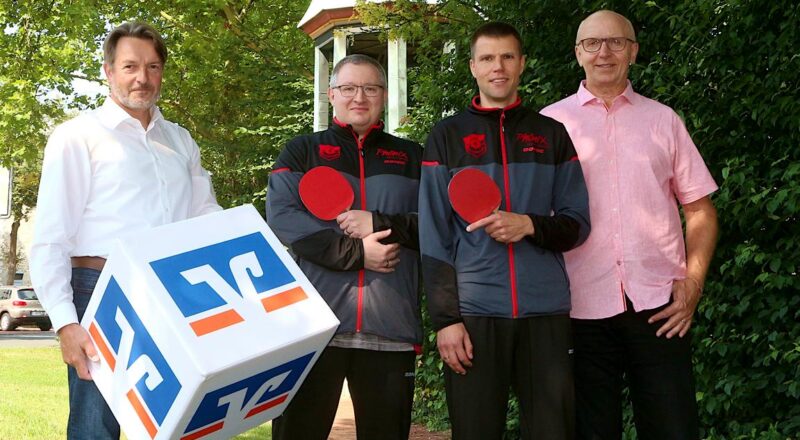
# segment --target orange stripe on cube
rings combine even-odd
[[[244,417],[247,418],[267,410],[276,406],[284,402],[288,398],[288,394],[279,397],[254,408],[248,412],[248,414]]]
[[[308,298],[302,288],[298,286],[289,290],[272,295],[261,300],[263,306],[266,312],[272,312],[284,307],[294,304]]]
[[[144,407],[135,393],[133,389],[130,389],[126,395],[133,408],[149,434],[151,439],[155,437],[157,433],[157,429],[155,425],[146,411]]]
[[[97,346],[101,354],[109,365],[111,370],[114,371],[115,369],[116,360],[108,346],[105,342],[97,328],[95,323],[93,321],[90,325],[89,330],[91,337]]]
[[[224,425],[224,422],[219,422],[195,432],[191,434],[185,436],[180,439],[182,440],[195,440],[222,429]]]
[[[193,330],[197,336],[201,336],[241,322],[244,320],[235,310],[227,310],[227,311],[217,314],[195,321],[190,324]]]

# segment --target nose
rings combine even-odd
[[[356,90],[355,94],[353,97],[354,100],[358,100],[359,101],[364,100],[366,99],[366,95],[363,87],[357,87]]]
[[[142,83],[147,83],[148,79],[148,73],[147,68],[141,68],[143,69],[138,69],[135,79],[137,82]]]
[[[601,40],[601,45],[599,50],[599,54],[607,56],[611,54],[612,50],[611,52],[608,41],[603,40],[602,42]]]
[[[503,61],[502,57],[496,57],[493,62],[492,66],[492,70],[494,71],[498,71],[503,70],[504,66],[503,65]]]

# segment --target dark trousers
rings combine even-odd
[[[519,399],[521,434],[523,439],[545,439],[549,440],[572,439],[574,431],[574,399],[571,352],[572,348],[570,321],[567,315],[515,319],[476,317],[464,317],[464,323],[473,345],[473,365],[462,377],[445,366],[445,385],[453,438],[457,440],[465,439],[486,440],[501,439],[505,428],[509,387],[513,388]]]
[[[699,438],[699,426],[692,369],[690,332],[683,338],[656,337],[656,331],[665,321],[648,324],[647,320],[666,306],[636,313],[628,300],[628,311],[614,317],[596,320],[573,320],[575,348],[575,374],[578,438],[611,440],[622,438],[622,395],[625,381],[629,387],[638,438],[650,440],[668,439],[683,440]]]
[[[328,438],[339,402],[344,378],[347,378],[348,388],[353,404],[358,440],[408,439],[410,429],[414,382],[415,356],[414,351],[392,352],[327,347],[323,352],[283,414],[272,422],[273,440],[324,440]]]
[[[69,407],[70,409],[67,430],[67,439],[72,440],[117,440],[120,436],[120,427],[94,382],[80,379],[74,367],[68,366]],[[73,302],[76,308],[79,320],[82,319],[100,274],[97,270],[85,268],[73,268],[71,283],[73,291]]]

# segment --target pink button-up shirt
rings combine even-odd
[[[589,193],[592,230],[588,240],[581,246],[564,254],[571,285],[573,318],[598,319],[610,317],[626,311],[624,294],[629,297],[636,311],[656,308],[670,301],[672,281],[686,276],[686,257],[682,225],[677,203],[686,204],[696,201],[713,192],[718,188],[680,118],[671,108],[635,93],[630,84],[607,110],[601,98],[594,97],[582,82],[577,93],[542,110],[542,114],[552,117],[565,125],[578,152]]]

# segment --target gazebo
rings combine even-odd
[[[408,48],[404,39],[393,39],[382,43],[378,37],[378,31],[373,28],[365,27],[359,20],[354,9],[356,2],[352,0],[313,0],[298,26],[314,40],[315,47],[314,114],[314,131],[327,129],[330,119],[327,93],[329,86],[329,77],[332,67],[345,56],[356,53],[372,56],[386,68],[388,84],[388,100],[384,119],[387,131],[395,133],[407,111],[407,70]],[[374,4],[383,2],[373,0]]]

